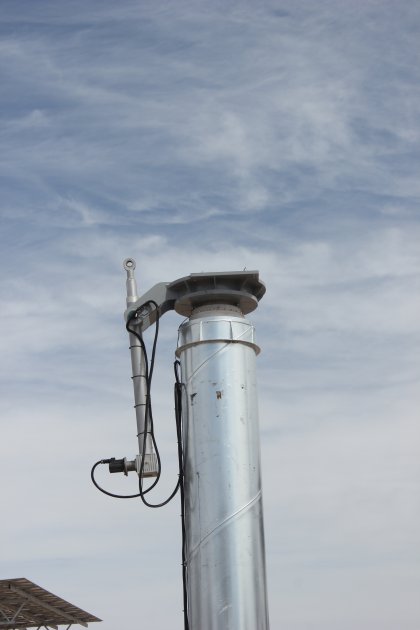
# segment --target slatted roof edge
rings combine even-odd
[[[0,629],[8,630],[47,626],[54,627],[61,625],[68,625],[79,624],[87,627],[88,623],[101,621],[100,619],[50,592],[25,578],[13,578],[15,579],[0,580],[0,611],[3,610],[0,620]],[[17,612],[20,606],[21,610]]]

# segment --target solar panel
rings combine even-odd
[[[29,628],[53,628],[57,630],[59,625],[64,625],[68,628],[77,624],[87,627],[88,623],[101,621],[100,619],[88,613],[44,589],[26,578],[19,578],[15,579],[0,580],[0,630],[13,630]]]

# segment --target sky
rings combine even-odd
[[[178,500],[159,510],[147,510],[140,501],[117,501],[101,494],[90,484],[90,466],[102,457],[134,457],[137,444],[127,335],[124,327],[125,287],[124,257],[135,257],[140,290],[196,272],[258,269],[268,291],[250,317],[262,351],[257,360],[269,607],[272,630],[418,630],[420,622],[420,356],[420,4],[415,0],[245,0],[27,1],[0,0],[0,22],[1,394],[0,399],[1,579],[25,577],[103,619],[101,630],[152,627],[156,630],[183,629]],[[153,393],[155,424],[165,471],[155,501],[167,496],[177,478],[172,365],[181,317],[169,312],[162,320]],[[136,492],[136,477],[111,477],[101,468],[97,477],[105,487],[120,493]]]

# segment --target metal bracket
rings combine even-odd
[[[195,273],[168,283],[163,282],[157,284],[139,298],[128,301],[127,308],[124,314],[126,321],[133,316],[132,324],[141,326],[143,332],[156,321],[157,313],[160,317],[168,311],[173,310],[185,317],[189,317],[195,308],[202,305],[219,303],[237,306],[243,314],[247,314],[255,309],[266,290],[265,285],[259,279],[259,271],[239,271],[235,272],[221,272]],[[134,278],[133,271],[135,264],[134,259],[126,259],[124,266],[127,272],[128,280]],[[150,299],[158,305],[158,310],[146,304]],[[131,262],[127,269],[127,261]]]

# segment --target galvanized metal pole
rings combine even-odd
[[[184,387],[184,436],[186,539],[188,584],[188,607],[190,630],[269,630],[266,581],[256,377],[256,356],[259,351],[254,339],[254,329],[239,307],[228,303],[201,304],[197,298],[190,319],[180,326],[178,350]],[[203,301],[210,301],[207,293]]]

